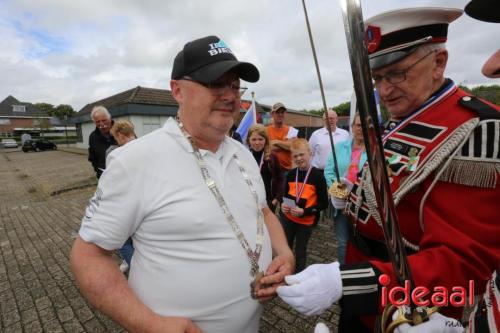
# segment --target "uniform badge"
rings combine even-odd
[[[381,31],[380,27],[370,25],[366,28],[365,35],[365,42],[368,52],[371,53],[375,52],[378,48],[380,44],[382,38],[381,37]]]

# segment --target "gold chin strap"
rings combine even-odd
[[[383,315],[382,313],[381,328],[383,333],[393,333],[396,328],[402,324],[407,323],[412,326],[414,326],[422,323],[428,321],[430,316],[434,313],[439,311],[439,306],[429,307],[417,307],[412,311],[407,307],[397,307],[391,304],[384,308]],[[393,321],[392,318],[394,311],[398,312],[397,318]]]

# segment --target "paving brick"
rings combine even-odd
[[[92,319],[84,323],[84,326],[88,333],[89,332],[93,332],[97,333],[106,332],[106,330],[104,326],[95,318]]]
[[[70,306],[67,306],[57,310],[57,315],[61,323],[62,322],[63,323],[71,320],[76,316]]]
[[[23,331],[21,323],[18,322],[14,324],[6,327],[3,332],[6,333],[23,333]]]
[[[64,330],[61,324],[56,320],[52,320],[43,324],[43,327],[45,331],[55,333],[59,333],[59,332],[63,333],[64,331]]]
[[[16,308],[15,307],[10,309],[12,311],[2,314],[3,324],[7,327],[17,324],[21,319],[20,315]]]
[[[46,296],[39,298],[35,301],[37,309],[40,310],[47,308],[52,306],[50,299]]]
[[[80,322],[84,323],[94,318],[94,315],[92,311],[87,307],[83,307],[76,310],[75,311],[76,316],[79,320]]]
[[[85,330],[81,323],[75,318],[73,318],[63,323],[63,325],[64,331],[70,333],[70,332],[73,333],[85,332]]]
[[[39,321],[35,321],[23,326],[25,332],[34,333],[42,333],[43,331],[43,329],[41,324]]]
[[[37,308],[31,308],[27,310],[21,312],[21,317],[23,325],[24,326],[34,321],[38,321],[38,315],[36,309]]]

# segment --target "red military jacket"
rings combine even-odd
[[[498,216],[500,204],[500,115],[498,106],[489,105],[467,94],[450,81],[448,86],[435,95],[418,110],[401,122],[383,138],[384,152],[390,168],[390,182],[402,236],[407,247],[408,259],[415,285],[427,287],[431,290],[436,286],[443,286],[451,292],[453,286],[469,287],[469,279],[474,281],[477,295],[500,262],[500,225]],[[353,188],[346,210],[352,221],[353,234],[347,246],[346,265],[341,266],[343,286],[342,311],[348,315],[372,315],[380,312],[381,286],[378,279],[381,274],[387,274],[392,281],[387,290],[397,285],[397,279],[387,255],[382,228],[372,214],[377,209],[366,204],[366,197],[371,188],[369,173],[366,166],[362,176]],[[462,308],[453,308],[443,313],[457,317],[461,316]]]

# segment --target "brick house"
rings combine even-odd
[[[50,121],[51,117],[45,112],[36,108],[33,104],[26,102],[20,102],[14,96],[9,96],[0,103],[0,136],[19,136],[24,132],[32,132],[44,125],[44,123],[50,125]]]

